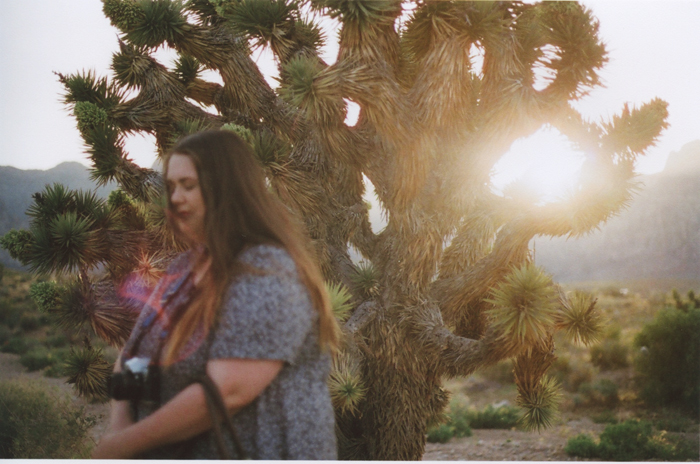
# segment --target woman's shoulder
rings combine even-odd
[[[284,247],[273,244],[259,244],[250,247],[243,251],[239,258],[242,262],[266,273],[296,273],[296,265],[291,255]]]

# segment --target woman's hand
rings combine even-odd
[[[192,384],[151,415],[136,423],[130,425],[120,420],[113,421],[113,427],[103,437],[93,452],[92,458],[126,459],[138,456],[146,451],[166,445],[186,440],[210,429],[212,425],[205,399],[203,388],[200,384]],[[207,365],[207,372],[219,389],[228,409],[231,414],[253,401],[275,378],[283,366],[283,362],[274,360],[238,359],[210,360]],[[119,401],[115,406],[128,406],[128,402]],[[124,419],[124,411],[116,410],[118,415]]]

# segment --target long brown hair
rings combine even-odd
[[[170,156],[174,154],[189,156],[196,168],[205,206],[205,236],[212,263],[201,283],[208,291],[199,292],[195,302],[188,308],[171,331],[167,344],[165,360],[167,364],[174,362],[179,352],[198,327],[211,328],[227,286],[243,269],[237,257],[248,245],[271,244],[284,247],[294,260],[301,280],[308,290],[312,302],[319,315],[320,344],[323,349],[337,350],[339,331],[319,269],[304,245],[305,237],[285,207],[267,188],[263,172],[247,144],[231,131],[205,131],[188,136],[177,143],[164,159],[164,175],[166,179]],[[173,211],[169,190],[167,194],[168,210]]]

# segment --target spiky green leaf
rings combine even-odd
[[[200,61],[190,55],[180,54],[175,63],[174,71],[179,80],[185,85],[186,85],[198,78],[201,70],[201,66]]]
[[[344,414],[352,414],[357,412],[359,403],[364,399],[366,392],[366,388],[357,368],[344,355],[334,362],[333,368],[327,382],[331,398],[334,408]]]
[[[343,322],[349,317],[352,308],[351,299],[351,295],[343,284],[326,283],[326,288],[330,298],[332,311],[338,321]]]
[[[590,345],[598,340],[602,329],[603,320],[601,315],[595,306],[596,300],[590,295],[580,291],[576,291],[567,296],[556,315],[556,323],[558,327],[562,329],[567,337],[575,343],[579,344]]]
[[[529,391],[523,391],[519,393],[516,399],[517,404],[526,410],[521,419],[521,423],[526,430],[539,430],[550,427],[558,414],[558,406],[561,395],[560,392],[560,386],[556,380],[545,375],[536,387]]]
[[[120,41],[120,52],[113,54],[111,67],[114,72],[114,76],[117,83],[126,89],[131,89],[144,84],[149,76],[148,72],[152,67],[152,59],[149,54],[146,47],[138,47]]]
[[[354,23],[364,27],[374,24],[378,25],[385,24],[393,24],[394,20],[401,12],[401,2],[397,0],[311,0],[310,3],[314,9],[326,11],[331,18],[338,18],[345,23]]]
[[[271,41],[277,39],[283,39],[289,35],[298,14],[295,3],[284,0],[240,0],[242,1],[228,3],[224,13],[233,28],[239,32],[255,40],[258,46],[266,45]]]
[[[108,111],[120,103],[123,96],[121,92],[112,84],[109,85],[106,78],[97,78],[91,70],[86,73],[65,76],[58,74],[60,80],[66,88],[66,93],[64,99],[65,103],[70,104],[74,104],[80,102],[88,102]]]
[[[101,349],[88,347],[78,349],[72,348],[64,366],[64,371],[68,378],[67,383],[74,384],[80,395],[99,400],[106,401],[108,397],[107,392],[107,380],[111,372],[111,365],[105,360]]]
[[[291,150],[291,146],[283,141],[273,133],[265,128],[254,133],[250,139],[253,149],[254,154],[263,166],[268,167],[274,164],[282,165],[285,162]]]
[[[354,271],[350,276],[353,283],[361,292],[364,297],[369,298],[377,296],[379,289],[379,275],[376,269],[371,262],[363,261],[356,265]]]
[[[72,210],[74,206],[74,198],[72,192],[63,185],[55,182],[53,185],[47,185],[43,191],[32,195],[34,201],[31,206],[27,209],[26,213],[32,220],[32,224],[47,224],[60,215],[68,212]]]
[[[494,306],[486,312],[490,318],[495,329],[502,333],[505,340],[513,344],[522,344],[531,345],[538,344],[545,340],[555,321],[556,303],[556,297],[551,278],[535,265],[531,263],[527,263],[519,268],[514,268],[511,272],[492,292],[487,302]]]
[[[182,2],[175,0],[148,0],[137,3],[142,13],[132,15],[136,20],[129,24],[130,28],[124,31],[128,40],[137,46],[156,47],[161,45],[165,42],[173,43],[183,36],[187,23],[182,13],[183,7]]]

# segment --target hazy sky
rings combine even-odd
[[[2,11],[0,20],[0,164],[26,169],[47,169],[65,161],[77,161],[88,164],[74,120],[60,101],[63,90],[52,71],[68,74],[83,70],[94,70],[100,76],[109,75],[111,55],[117,48],[117,32],[102,15],[100,0],[0,0]],[[669,102],[670,125],[657,147],[652,148],[640,164],[640,171],[649,173],[662,169],[668,154],[679,149],[687,142],[700,138],[700,28],[697,24],[700,13],[700,1],[606,1],[583,1],[600,20],[602,37],[609,49],[609,62],[602,73],[606,88],[597,89],[577,106],[588,119],[608,118],[619,111],[625,102],[639,105],[657,96]],[[557,144],[567,144],[550,134],[528,142],[520,143],[521,153],[512,155],[513,162],[503,171],[520,172],[543,151],[557,151]],[[141,165],[150,166],[155,158],[153,147],[141,136],[127,145],[132,158]]]

